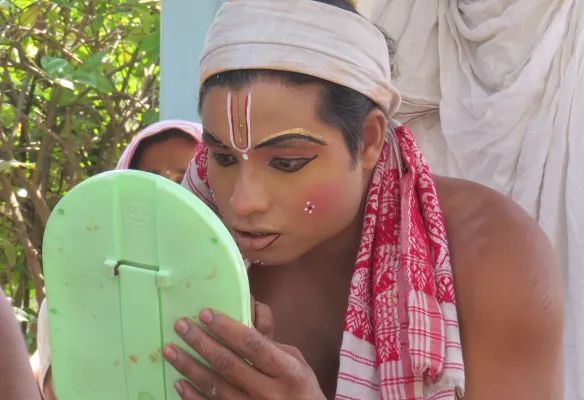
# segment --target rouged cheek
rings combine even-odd
[[[338,182],[324,183],[311,188],[306,188],[303,192],[298,195],[299,201],[298,212],[306,219],[322,221],[332,218],[344,218],[353,202],[347,188]]]

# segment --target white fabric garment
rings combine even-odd
[[[566,366],[566,400],[584,400],[584,250],[584,1],[577,0],[360,0],[361,11],[398,41],[398,61],[400,76],[393,82],[403,96],[404,102],[397,119],[411,126],[432,168],[436,173],[469,179],[489,186],[509,196],[524,207],[540,224],[554,243],[564,268],[567,285]]]

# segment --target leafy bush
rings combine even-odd
[[[12,301],[32,351],[35,346],[36,314],[43,296],[43,281],[41,259],[42,234],[51,209],[68,190],[86,177],[111,168],[128,140],[137,130],[158,119],[159,37],[159,2],[130,0],[0,0],[0,284]]]

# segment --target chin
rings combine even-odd
[[[275,246],[274,248],[270,248],[259,252],[251,252],[243,255],[251,262],[258,265],[274,267],[287,265],[292,263],[302,257],[303,253],[297,251],[291,251],[290,247],[286,246]]]
[[[273,255],[269,255],[261,254],[264,252],[262,252],[252,255],[245,255],[246,258],[254,264],[257,265],[269,267],[274,267],[283,266],[291,263],[294,259],[287,257],[283,257],[280,255],[275,254]]]

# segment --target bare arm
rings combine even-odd
[[[20,332],[9,303],[1,290],[0,292],[0,393],[2,398],[18,400],[36,400],[40,399],[39,392],[34,380],[26,349]]]

